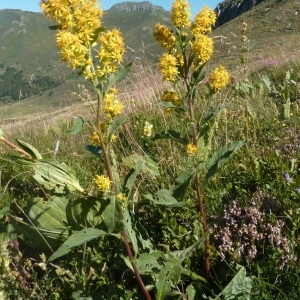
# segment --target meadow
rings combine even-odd
[[[91,35],[102,46],[97,54],[102,57],[94,68],[88,58],[91,48],[81,58],[82,79],[77,86],[71,82],[68,90],[54,89],[54,98],[64,94],[55,104],[33,101],[28,108],[23,101],[5,107],[7,119],[2,122],[0,136],[0,214],[1,218],[0,299],[218,299],[300,299],[299,263],[300,187],[299,133],[300,127],[300,55],[294,51],[289,60],[282,52],[272,53],[272,57],[256,62],[250,38],[251,25],[241,21],[237,28],[236,54],[229,58],[228,72],[219,63],[227,67],[223,52],[211,57],[210,39],[214,16],[210,10],[204,8],[190,25],[186,1],[175,0],[172,9],[174,33],[162,25],[156,25],[154,37],[166,51],[156,67],[145,59],[123,66],[113,49],[122,49],[118,32],[92,28]],[[92,15],[84,24],[90,24],[98,10],[92,5],[85,7]],[[43,1],[45,12],[52,17],[59,7],[47,7],[48,1]],[[64,59],[78,68],[78,54]],[[19,119],[14,118],[15,112],[25,110],[29,112]],[[196,46],[199,38],[206,46],[205,51]],[[66,19],[57,20],[64,26]]]

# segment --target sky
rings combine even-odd
[[[39,1],[37,0],[12,0],[6,1],[4,0],[0,0],[0,9],[17,9],[36,12],[40,12]],[[192,16],[195,16],[203,6],[207,5],[214,10],[218,3],[222,2],[222,0],[191,0],[189,1],[192,13]],[[112,6],[117,3],[128,1],[134,1],[132,0],[100,0],[100,5],[103,10],[108,10]],[[172,6],[173,0],[147,0],[153,4],[161,6],[166,10],[170,11]],[[143,0],[138,0],[136,2],[140,2]]]

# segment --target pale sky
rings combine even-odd
[[[36,12],[40,12],[39,1],[37,0],[0,0],[0,9],[17,9]],[[218,3],[223,2],[220,0],[191,0],[189,1],[192,12],[192,16],[196,15],[203,6],[207,5],[214,10]],[[152,4],[162,6],[166,10],[170,11],[172,6],[173,0],[149,0]],[[108,10],[112,6],[117,3],[126,2],[125,0],[100,0],[100,5],[103,10]],[[140,1],[131,1],[134,2],[142,2]]]

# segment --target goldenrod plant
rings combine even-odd
[[[235,151],[242,146],[244,142],[231,143],[219,149],[211,156],[213,135],[216,124],[215,116],[221,108],[216,108],[200,120],[195,118],[195,105],[199,99],[197,92],[201,85],[207,85],[210,95],[217,93],[228,85],[230,81],[230,77],[225,67],[221,65],[212,71],[209,76],[205,77],[204,66],[210,59],[213,53],[213,39],[209,36],[216,21],[215,12],[206,6],[196,15],[193,21],[190,20],[190,9],[188,1],[182,0],[175,0],[172,7],[172,21],[174,26],[173,30],[161,24],[156,24],[154,36],[160,45],[166,49],[159,62],[159,67],[163,75],[163,80],[169,82],[173,85],[172,90],[163,91],[162,104],[170,115],[172,111],[186,114],[190,124],[190,135],[184,138],[180,132],[172,131],[156,135],[153,139],[170,138],[186,145],[186,152],[190,157],[191,162],[188,169],[176,178],[169,192],[170,197],[184,199],[189,186],[193,183],[200,212],[204,231],[206,235],[205,244],[205,267],[207,280],[211,278],[208,228],[201,188],[201,179],[206,172],[206,180],[214,176],[218,167],[222,163]]]
[[[103,12],[96,0],[42,0],[40,4],[45,15],[58,24],[50,28],[56,30],[57,47],[62,59],[93,85],[98,99],[94,108],[95,120],[87,120],[78,116],[68,134],[78,134],[86,124],[89,128],[91,135],[91,144],[86,147],[99,161],[102,171],[99,175],[95,171],[93,183],[95,190],[82,187],[74,170],[65,164],[51,159],[44,159],[37,149],[23,141],[17,139],[18,145],[11,143],[1,134],[2,141],[17,150],[20,155],[13,156],[14,161],[30,168],[34,171],[33,177],[46,191],[48,204],[41,196],[31,200],[27,213],[30,223],[11,215],[11,222],[17,231],[25,236],[29,244],[48,248],[53,252],[48,259],[48,263],[67,254],[76,247],[105,238],[122,240],[126,253],[126,257],[119,248],[113,255],[120,257],[134,274],[145,299],[162,299],[174,294],[191,299],[197,299],[193,282],[179,291],[178,284],[183,276],[191,281],[206,282],[211,280],[209,229],[207,222],[201,181],[208,181],[215,176],[219,167],[237,150],[244,145],[244,141],[229,143],[215,150],[212,145],[218,112],[223,108],[217,106],[204,115],[195,114],[195,105],[199,100],[198,90],[202,86],[207,86],[209,98],[229,84],[229,74],[223,65],[219,66],[206,77],[203,69],[213,54],[213,41],[210,36],[216,17],[214,11],[205,6],[191,22],[189,2],[184,0],[175,0],[172,7],[172,29],[160,24],[155,24],[154,37],[165,50],[159,62],[159,68],[169,88],[162,92],[162,105],[169,116],[178,116],[184,113],[189,123],[189,133],[170,130],[155,134],[155,127],[148,121],[144,122],[143,137],[150,140],[170,139],[183,145],[186,151],[187,165],[183,166],[183,172],[176,177],[173,184],[167,188],[159,190],[153,196],[150,192],[143,197],[152,204],[170,208],[179,207],[184,209],[187,205],[187,191],[197,204],[204,234],[196,237],[196,241],[186,249],[163,252],[157,248],[145,231],[133,211],[134,200],[133,185],[144,167],[157,175],[158,165],[147,156],[133,155],[130,172],[125,174],[112,145],[116,139],[118,131],[127,119],[127,115],[123,113],[124,105],[119,98],[117,83],[129,73],[131,63],[122,66],[125,48],[123,39],[119,29],[108,30],[101,26]],[[206,279],[190,270],[185,263],[203,244]]]

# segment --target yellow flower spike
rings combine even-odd
[[[177,29],[181,30],[185,28],[189,28],[191,23],[190,18],[191,11],[190,8],[188,1],[182,0],[176,0],[173,2],[172,9],[172,21],[174,25]]]
[[[229,74],[225,68],[221,65],[220,67],[215,69],[210,75],[208,79],[208,83],[209,87],[215,91],[217,91],[225,87],[230,82],[230,78]]]
[[[210,7],[205,6],[196,16],[191,26],[191,31],[194,36],[198,36],[200,34],[206,34],[212,31],[212,26],[214,26],[216,21],[216,15],[214,11],[209,8]]]
[[[177,60],[175,56],[171,54],[165,53],[164,53],[161,58],[160,60],[159,67],[163,75],[163,80],[166,81],[176,82],[178,80],[177,76],[179,75],[179,72],[177,68]]]
[[[192,144],[188,144],[186,149],[187,153],[187,154],[191,155],[195,155],[197,152],[197,148],[196,146]]]
[[[109,179],[106,175],[96,175],[96,179],[95,177],[94,181],[99,191],[104,192],[105,192],[109,191],[111,187],[111,183]]]
[[[193,67],[197,68],[207,62],[210,58],[213,52],[213,43],[212,39],[203,34],[199,34],[195,40],[191,47],[191,50],[194,56],[194,58]]]
[[[170,49],[175,46],[176,40],[176,39],[171,30],[166,26],[159,23],[156,23],[155,28],[153,35],[158,42],[162,47]]]
[[[98,68],[97,72],[99,77],[105,76],[106,74],[115,72],[117,67],[123,60],[123,56],[125,52],[124,42],[122,37],[120,31],[116,29],[112,29],[114,30],[109,30],[101,34],[99,38],[101,45],[98,54],[99,59],[102,64],[102,66]]]
[[[92,0],[88,1],[84,0],[40,0],[40,5],[45,15],[59,23],[61,30],[58,31],[57,36],[57,45],[63,61],[70,63],[73,68],[80,67],[91,64],[87,62],[88,58],[86,54],[88,53],[90,45],[89,44],[93,37],[96,28],[100,27],[103,12],[100,8],[97,0]],[[86,78],[91,78],[92,76],[91,72],[86,72]]]
[[[152,136],[152,132],[153,124],[152,124],[147,121],[146,120],[143,130],[143,135],[146,137],[150,137]]]
[[[104,112],[107,116],[110,119],[114,118],[117,115],[121,114],[123,110],[124,106],[117,98],[115,92],[118,91],[114,89],[113,92],[109,93],[106,94],[104,98],[104,108],[103,110]]]

